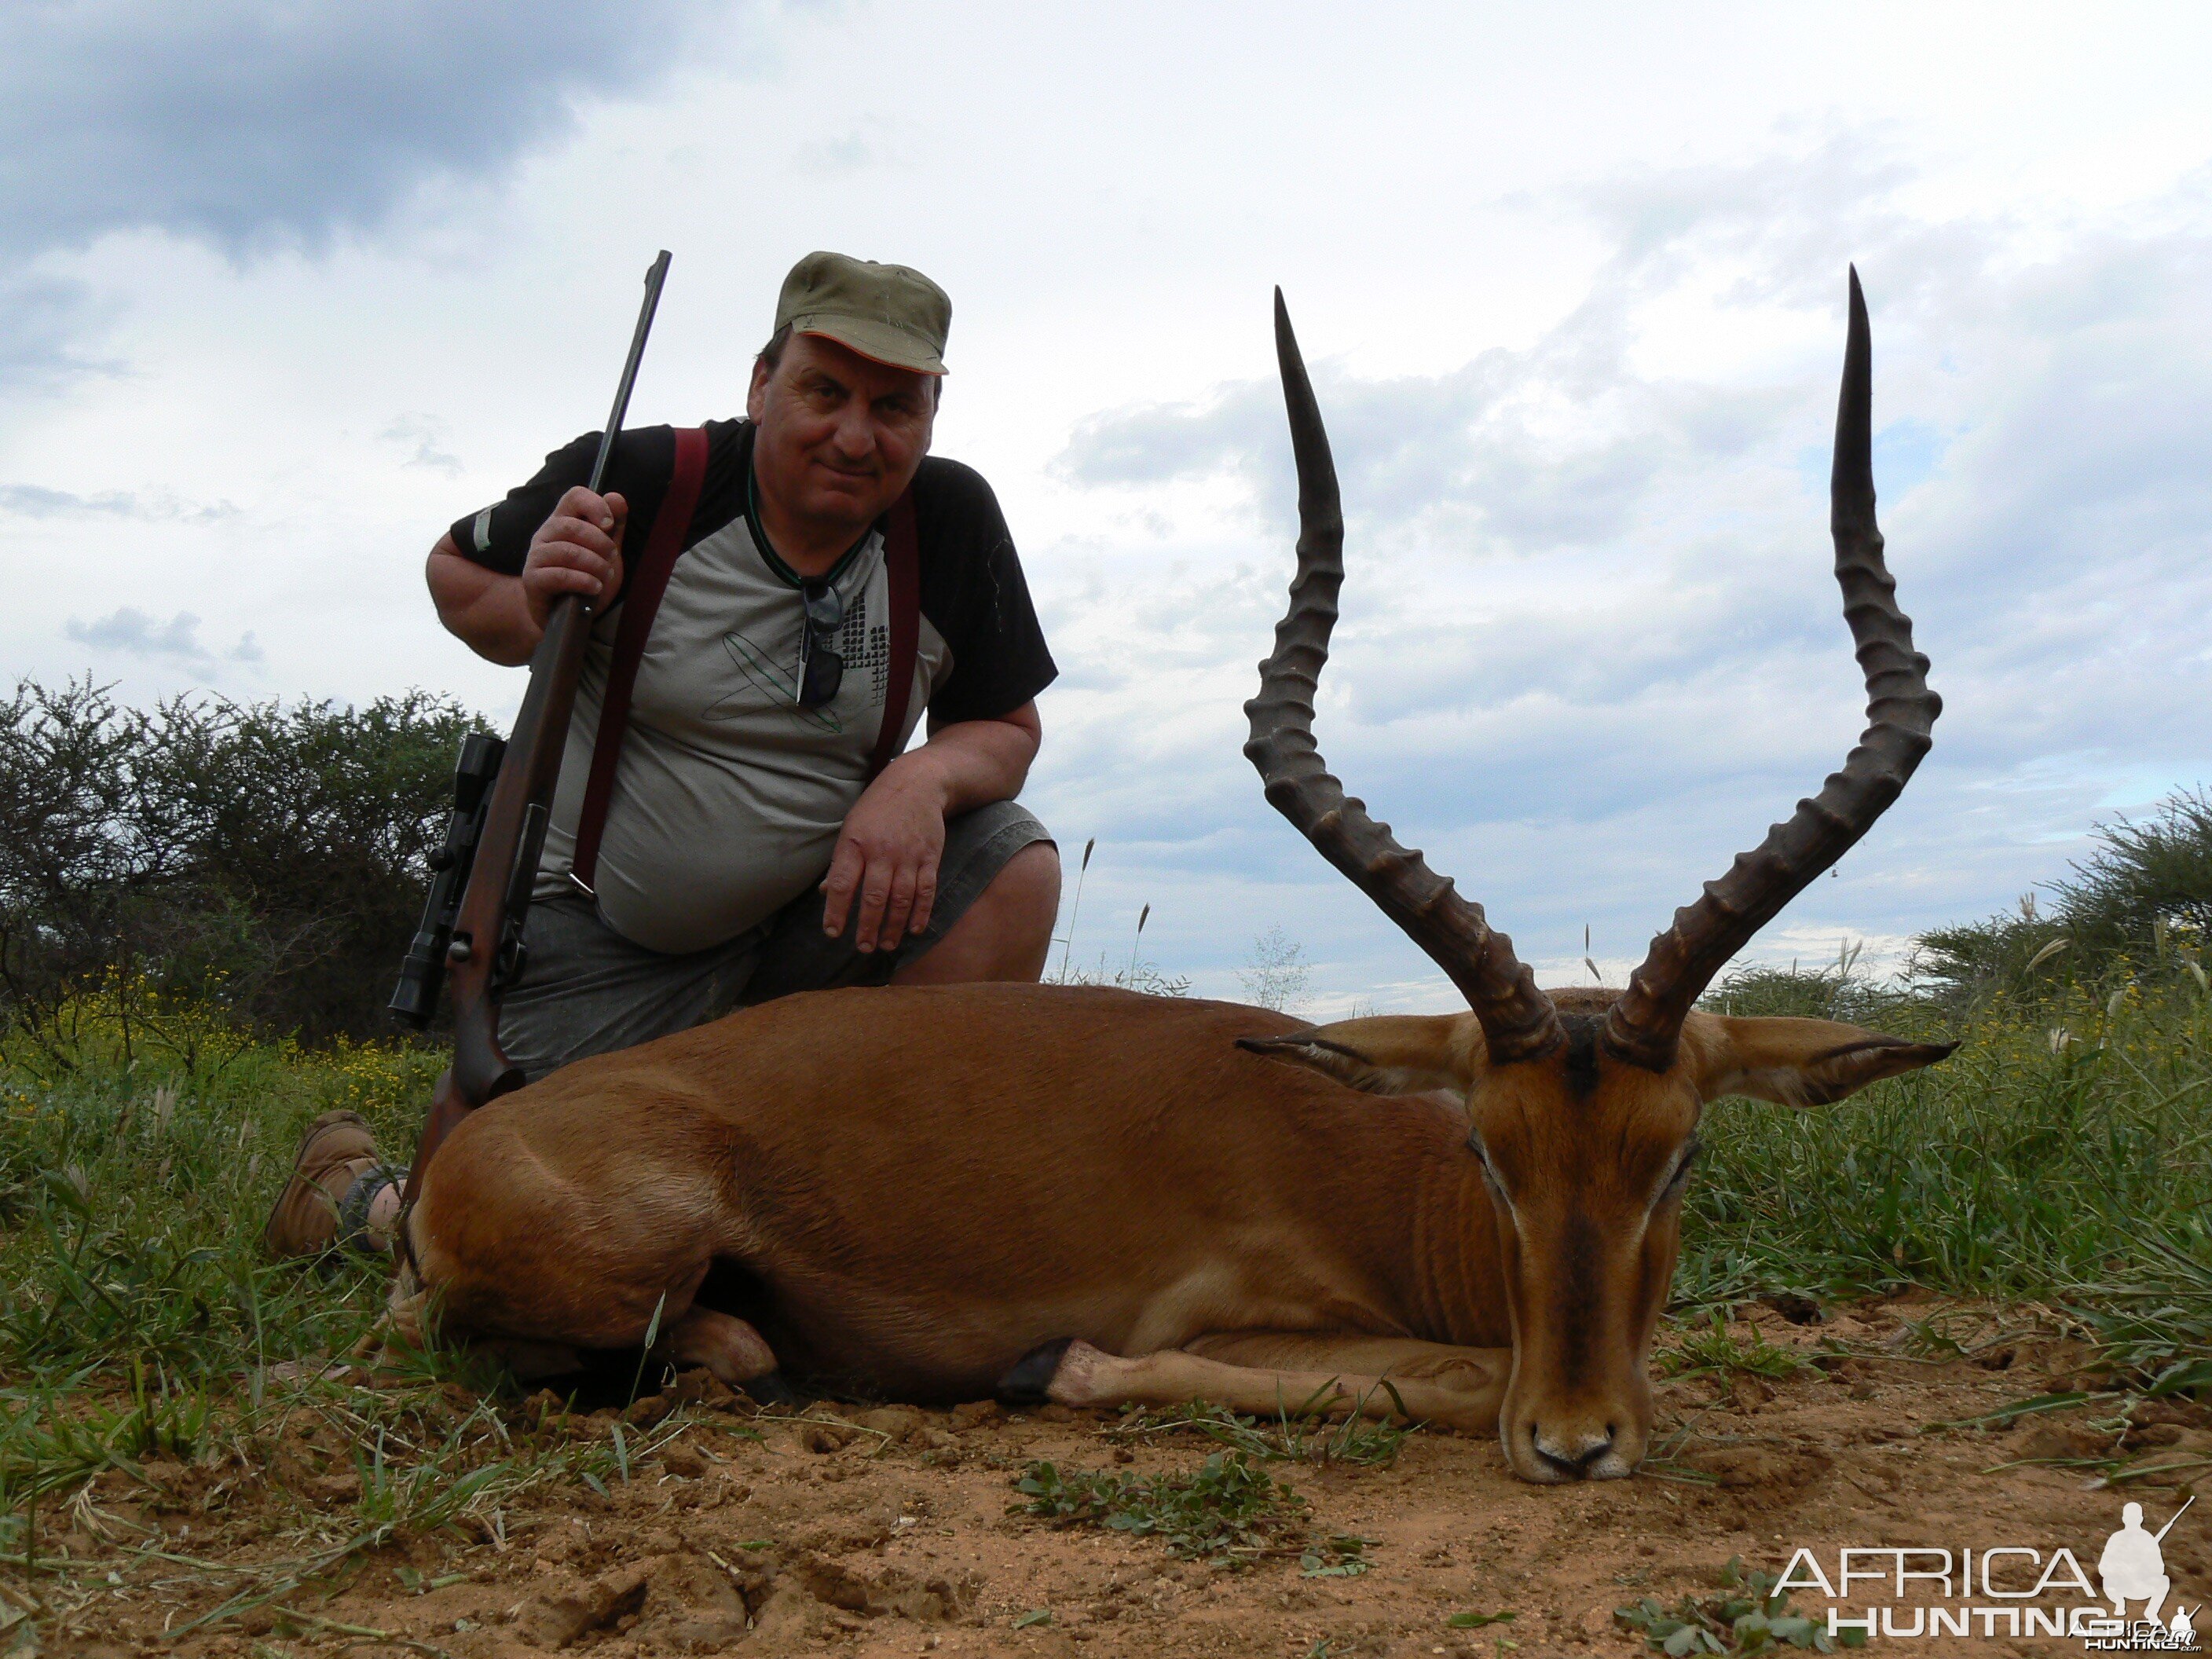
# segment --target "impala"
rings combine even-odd
[[[1825,1020],[1721,1018],[1693,1006],[1717,970],[1873,824],[1924,755],[1939,708],[1883,561],[1871,475],[1869,325],[1854,272],[1832,487],[1835,568],[1869,693],[1869,726],[1838,773],[1672,921],[1624,990],[1540,991],[1504,934],[1341,790],[1310,732],[1342,574],[1339,489],[1321,417],[1279,293],[1275,328],[1299,483],[1300,534],[1290,605],[1248,715],[1267,799],[1447,973],[1469,1005],[1463,1015],[1363,1018],[1311,1029],[1261,1009],[1081,988],[994,984],[825,992],[772,1002],[678,1036],[573,1065],[471,1115],[426,1170],[393,1302],[397,1325],[499,1343],[522,1370],[573,1365],[578,1350],[640,1346],[744,1384],[781,1370],[866,1395],[946,1401],[991,1394],[1097,1407],[1206,1398],[1241,1410],[1379,1408],[1500,1437],[1512,1469],[1531,1481],[1627,1475],[1644,1456],[1652,1409],[1644,1365],[1672,1276],[1701,1110],[1723,1095],[1814,1108],[1951,1051]]]

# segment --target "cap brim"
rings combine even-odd
[[[898,327],[871,319],[817,313],[793,318],[791,325],[795,332],[830,338],[863,356],[885,366],[935,376],[948,373],[940,356],[922,340]]]

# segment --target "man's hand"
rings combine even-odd
[[[600,496],[581,485],[570,488],[532,539],[520,580],[522,596],[530,620],[542,635],[553,603],[570,592],[583,596],[587,605],[604,605],[618,592],[623,576],[622,543],[627,513],[627,502],[618,492]]]
[[[623,570],[621,550],[628,506],[619,493],[600,496],[582,487],[570,488],[532,538],[520,576],[496,573],[464,556],[450,532],[441,537],[428,559],[425,577],[444,625],[483,657],[509,666],[527,664],[543,638],[554,602],[564,594],[580,594],[587,604],[608,602],[619,589]]]
[[[933,915],[948,817],[1018,794],[1039,745],[1041,727],[1033,701],[1004,716],[933,726],[928,742],[891,763],[860,798],[846,819],[824,881],[824,931],[832,938],[842,936],[858,896],[857,947],[864,952],[896,949],[908,934],[925,931]]]
[[[895,949],[908,934],[925,931],[933,908],[951,794],[938,763],[925,747],[893,763],[870,785],[848,816],[822,888],[825,896],[824,932],[832,938],[842,936],[857,893],[859,906],[856,944],[861,952]]]

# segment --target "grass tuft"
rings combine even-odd
[[[1778,1381],[1795,1375],[1807,1364],[1796,1352],[1771,1343],[1754,1332],[1747,1341],[1733,1336],[1717,1310],[1709,1327],[1684,1326],[1674,1342],[1654,1352],[1650,1369],[1660,1378],[1743,1373]]]
[[[1140,1476],[1106,1471],[1062,1471],[1051,1462],[1031,1462],[1014,1485],[1025,1499],[1010,1508],[1058,1527],[1091,1525],[1161,1540],[1179,1558],[1246,1565],[1268,1559],[1297,1559],[1304,1577],[1350,1577],[1369,1570],[1364,1550],[1375,1540],[1353,1536],[1316,1534],[1306,1500],[1290,1486],[1254,1467],[1243,1452],[1228,1449],[1211,1455],[1197,1471],[1181,1475]]]

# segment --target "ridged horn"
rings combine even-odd
[[[1869,697],[1869,725],[1839,771],[1829,776],[1818,796],[1801,802],[1790,821],[1773,826],[1759,848],[1741,855],[1653,941],[1646,958],[1608,1014],[1604,1044],[1617,1057],[1656,1072],[1672,1066],[1684,1018],[1713,977],[1760,928],[1863,836],[1899,793],[1929,748],[1942,701],[1927,685],[1928,659],[1913,649],[1911,620],[1898,606],[1876,520],[1871,459],[1871,334],[1856,269],[1850,272],[1849,325],[1832,471],[1832,518],[1836,574]]]
[[[1514,954],[1509,939],[1491,930],[1480,906],[1458,896],[1450,880],[1431,871],[1419,852],[1403,848],[1328,771],[1313,738],[1314,699],[1336,617],[1342,579],[1343,520],[1337,479],[1323,424],[1279,288],[1274,296],[1277,345],[1299,487],[1300,532],[1288,611],[1277,627],[1274,651],[1261,665],[1261,692],[1245,706],[1252,733],[1243,750],[1262,776],[1267,799],[1444,971],[1463,994],[1481,1024],[1492,1063],[1506,1063],[1545,1054],[1562,1041],[1555,1009]]]

